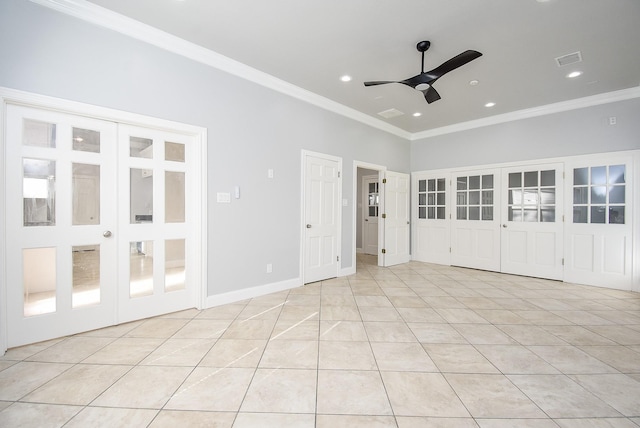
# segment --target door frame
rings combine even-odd
[[[341,157],[326,154],[302,149],[301,152],[301,190],[300,213],[300,235],[299,276],[301,285],[305,285],[305,257],[307,248],[306,235],[306,212],[305,208],[306,202],[306,158],[310,156],[337,162],[339,174],[338,179],[338,201],[342,202],[342,187],[343,179],[342,175],[343,165],[343,161]],[[342,260],[342,255],[341,251],[342,245],[342,205],[341,202],[337,208],[337,226],[336,253],[339,259],[336,265],[336,277],[340,276]]]
[[[365,185],[370,181],[374,181],[380,186],[379,176],[374,175],[367,175],[362,177],[360,189],[361,189],[359,197],[357,199],[357,203],[362,203],[361,215],[357,220],[361,222],[362,250],[362,254],[372,254],[366,252],[366,228],[365,222],[369,216],[367,214],[369,206],[368,203],[368,198],[369,192]],[[380,212],[380,196],[378,196],[378,208]],[[378,242],[376,242],[376,256],[378,252],[377,248],[378,246]],[[380,195],[380,187],[378,187],[378,195]],[[376,217],[376,226],[378,222],[378,217]],[[375,237],[379,237],[378,233]]]
[[[192,136],[198,149],[200,163],[194,166],[201,178],[191,191],[199,196],[194,198],[194,212],[196,228],[188,234],[198,241],[191,253],[186,256],[193,261],[193,277],[200,281],[200,286],[196,288],[193,300],[193,306],[199,309],[204,307],[207,294],[208,275],[206,266],[207,260],[207,155],[207,132],[206,128],[88,104],[8,88],[0,86],[0,152],[6,160],[6,111],[9,104],[19,105],[42,109],[47,109],[69,114],[125,124],[158,129]],[[5,160],[0,163],[0,226],[3,232],[0,236],[0,327],[0,355],[3,355],[7,348],[8,329],[7,322],[7,309],[6,236],[6,193]]]
[[[352,208],[352,258],[353,264],[352,269],[348,274],[355,274],[357,267],[357,236],[356,236],[358,224],[357,206],[358,194],[358,168],[378,171],[378,181],[381,184],[387,170],[386,166],[354,160],[353,165],[352,177],[354,201]],[[384,223],[378,220],[378,247],[377,266],[383,266],[383,260],[381,250],[384,244]],[[384,192],[379,191],[380,198],[379,207],[379,212],[384,212]]]

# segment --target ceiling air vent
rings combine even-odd
[[[559,67],[561,67],[572,64],[583,61],[582,60],[581,53],[580,51],[572,53],[559,57],[555,58],[556,61]]]
[[[403,115],[404,113],[394,108],[392,108],[378,113],[378,115],[379,115],[387,119]]]

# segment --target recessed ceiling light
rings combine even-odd
[[[472,79],[469,83],[471,86],[475,86],[479,84],[479,81],[474,79],[473,81]]]
[[[413,112],[413,116],[415,117],[419,117],[423,114],[419,112],[415,112],[414,114]]]
[[[484,106],[489,108],[494,106],[497,104],[494,102],[489,102],[485,104],[486,105]]]
[[[570,73],[565,77],[570,78],[574,78],[579,76],[583,73],[580,71],[574,71]]]
[[[348,75],[345,75],[341,76],[340,80],[343,82],[348,82],[352,80],[352,77]]]

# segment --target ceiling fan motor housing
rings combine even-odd
[[[418,51],[423,53],[429,49],[431,44],[430,41],[422,41],[418,43],[416,47]]]

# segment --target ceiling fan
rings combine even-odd
[[[456,69],[483,55],[475,50],[468,50],[450,59],[439,66],[427,72],[424,71],[424,54],[429,48],[431,44],[429,41],[421,41],[416,45],[417,50],[422,53],[422,66],[421,73],[413,77],[399,81],[376,81],[364,82],[365,87],[393,83],[401,83],[422,92],[427,102],[430,104],[442,98],[432,85],[437,80],[445,74]]]

